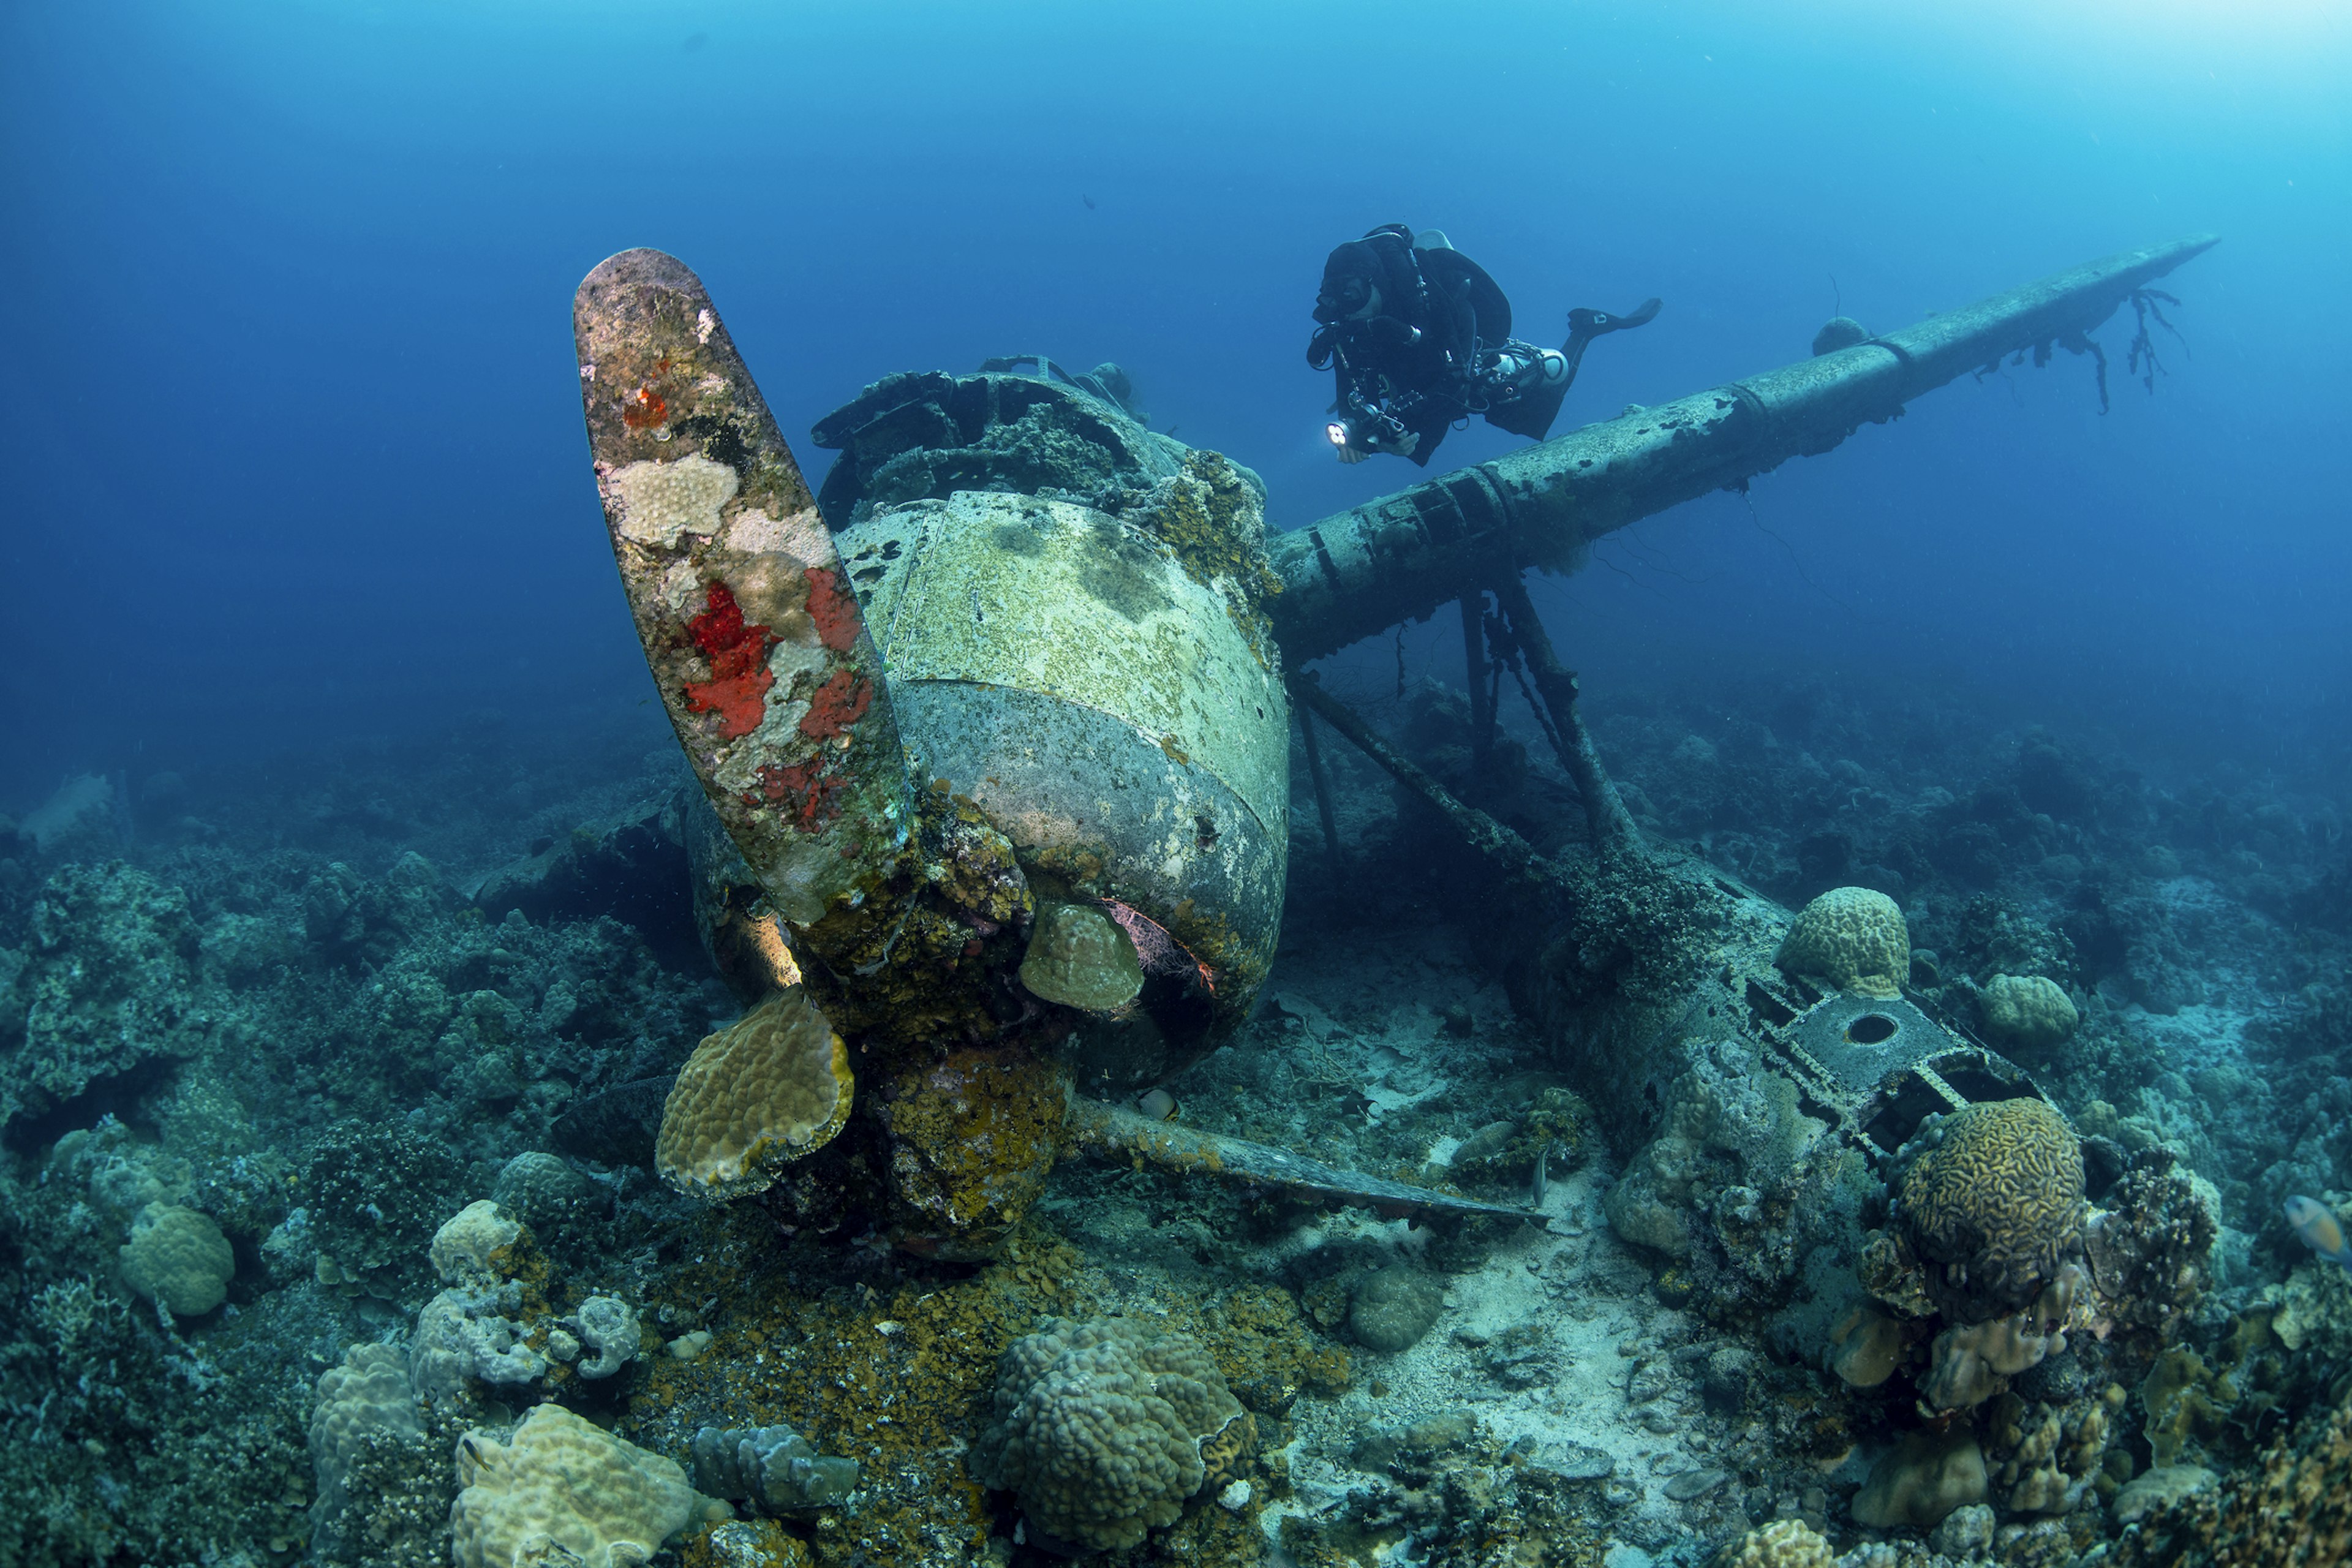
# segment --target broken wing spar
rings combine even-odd
[[[2016,353],[2053,344],[2089,353],[2086,334],[2138,290],[2219,241],[2200,235],[2109,257],[1852,346],[1565,434],[1492,461],[1446,474],[1268,540],[1269,553],[1285,590],[1270,605],[1286,660],[1294,667],[1430,610],[1461,592],[1464,582],[1532,563],[1573,569],[1592,540],[1676,504],[1772,469],[1790,458],[1827,453],[1864,424],[1894,419],[1911,399]]]

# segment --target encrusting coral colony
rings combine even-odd
[[[593,458],[624,583],[685,768],[641,727],[563,746],[482,726],[420,755],[353,754],[303,773],[76,780],[0,840],[0,1267],[13,1307],[0,1356],[0,1563],[916,1568],[1282,1564],[1296,1568],[2029,1568],[2333,1563],[2352,1552],[2352,1263],[2333,1208],[2352,1184],[2352,884],[2329,801],[2275,781],[2163,785],[2084,742],[1821,690],[1664,687],[1588,715],[1510,579],[1409,589],[1463,597],[1467,690],[1400,675],[1374,728],[1288,663],[1339,645],[1353,594],[1397,614],[1403,512],[1366,509],[1312,552],[1269,538],[1256,475],[1159,435],[1073,378],[1005,370],[889,377],[817,427],[842,458],[813,497],[698,282],[670,258],[632,251],[591,275],[577,316]],[[1638,410],[1584,442],[1647,438]],[[1535,721],[1496,716],[1512,672]]]

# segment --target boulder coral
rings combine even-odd
[[[1980,1005],[1985,1030],[1996,1044],[2010,1047],[2042,1048],[2058,1044],[2073,1035],[2080,1021],[2078,1010],[2062,987],[2047,977],[1996,974],[1984,988]]]
[[[457,1568],[513,1568],[520,1563],[576,1562],[592,1568],[616,1568],[649,1561],[668,1539],[699,1519],[724,1519],[728,1510],[695,1492],[678,1464],[615,1437],[559,1405],[535,1405],[504,1442],[482,1431],[468,1432],[457,1444],[457,1472],[461,1489],[452,1509],[452,1558]]]
[[[450,1284],[502,1279],[509,1270],[500,1266],[523,1233],[519,1223],[502,1214],[495,1202],[481,1200],[470,1204],[438,1228],[428,1249],[428,1258],[439,1278]]]
[[[422,1430],[404,1355],[397,1346],[362,1342],[348,1348],[341,1363],[320,1374],[308,1438],[317,1491],[310,1515],[313,1531],[330,1550],[341,1553],[340,1521],[352,1497],[347,1484],[353,1464],[366,1449],[387,1441],[417,1437]]]
[[[1134,943],[1109,916],[1093,906],[1063,903],[1040,904],[1032,937],[1019,971],[1023,984],[1043,999],[1091,1012],[1111,1013],[1133,1001],[1142,988],[1143,972]]]
[[[1426,1335],[1444,1310],[1444,1284],[1407,1265],[1394,1265],[1369,1276],[1356,1287],[1348,1321],[1358,1342],[1376,1352],[1393,1353],[1408,1349]]]
[[[1885,1383],[1901,1364],[1909,1340],[1903,1321],[1866,1306],[1853,1308],[1832,1331],[1832,1369],[1851,1387],[1874,1387]]]
[[[835,1505],[846,1500],[858,1482],[859,1466],[855,1459],[820,1454],[806,1439],[786,1426],[752,1428],[701,1427],[692,1439],[695,1485],[709,1496],[754,1502],[772,1513],[799,1513]]]
[[[1034,1527],[1066,1543],[1090,1550],[1122,1550],[1140,1543],[1150,1530],[1172,1524],[1206,1482],[1247,1452],[1255,1425],[1233,1396],[1207,1350],[1187,1335],[1156,1334],[1119,1318],[1079,1323],[1048,1317],[1035,1332],[1013,1342],[1000,1361],[992,1418],[971,1454],[973,1473],[986,1487],[1014,1492]]]
[[[118,1257],[122,1282],[137,1294],[178,1316],[192,1317],[209,1312],[225,1300],[227,1283],[235,1273],[234,1253],[219,1227],[209,1216],[184,1205],[152,1203],[142,1209]]]

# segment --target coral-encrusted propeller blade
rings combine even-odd
[[[587,432],[614,551],[649,665],[680,741],[717,813],[782,915],[824,952],[828,913],[871,908],[914,853],[908,786],[881,662],[809,489],[698,277],[671,256],[638,248],[608,258],[586,276],[574,299],[575,332]]]

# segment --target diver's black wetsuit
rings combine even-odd
[[[1374,451],[1397,452],[1425,467],[1452,423],[1475,414],[1509,433],[1539,439],[1549,432],[1591,336],[1647,321],[1658,310],[1654,300],[1624,318],[1582,309],[1570,314],[1570,341],[1558,353],[1513,340],[1510,302],[1485,269],[1435,236],[1424,248],[1403,225],[1386,225],[1330,252],[1313,316],[1318,325],[1307,352],[1311,367],[1333,366],[1338,391],[1333,437],[1345,457]]]

